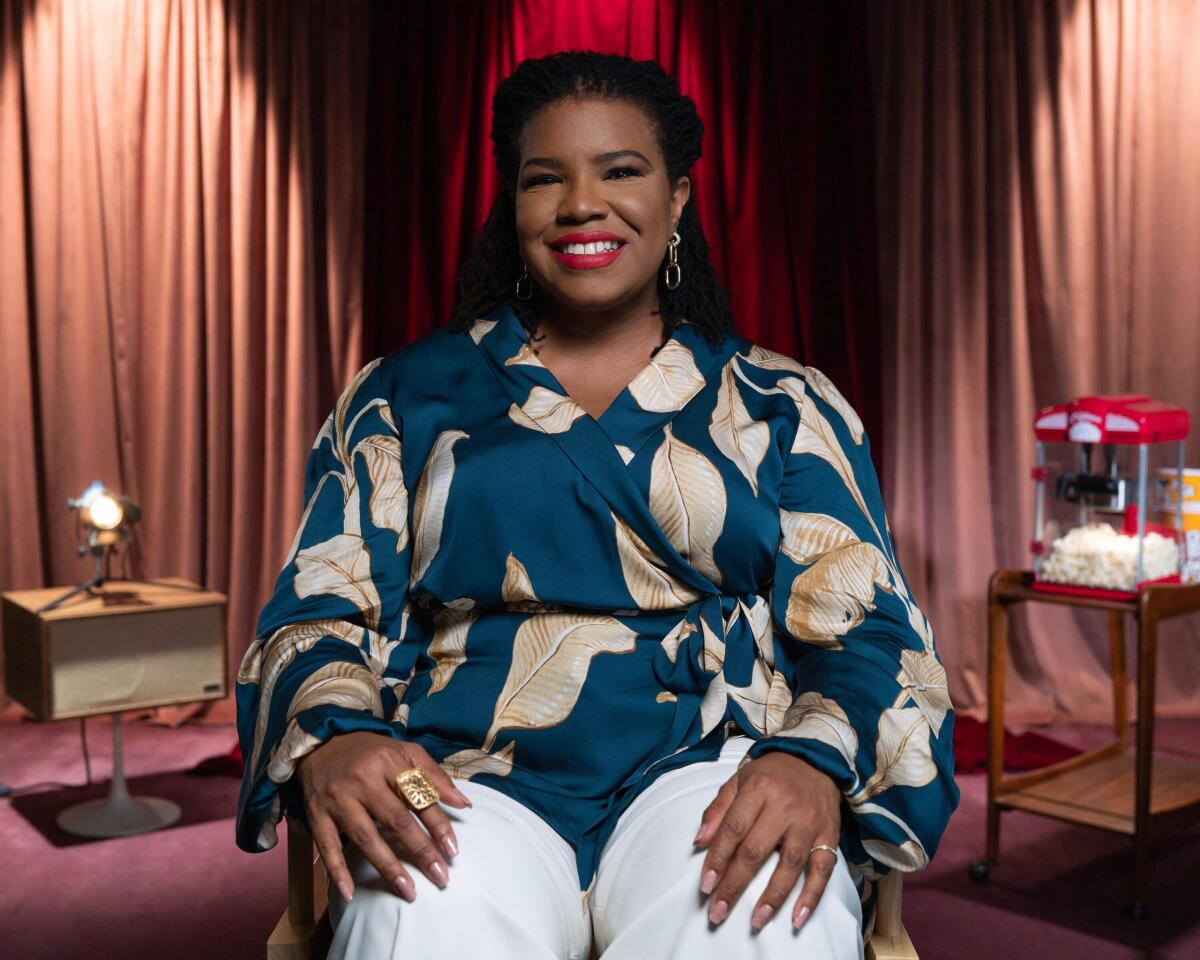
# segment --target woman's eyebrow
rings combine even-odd
[[[627,149],[603,153],[593,158],[593,163],[600,165],[627,156],[637,157],[653,169],[653,165],[646,156],[635,150]],[[522,165],[522,169],[532,163],[557,169],[563,166],[562,162],[556,159],[548,157],[530,157]]]
[[[563,162],[552,157],[529,157],[529,160],[521,164],[521,169],[528,167],[530,163],[536,163],[540,167],[552,167],[557,169],[563,166]]]
[[[608,152],[600,155],[594,158],[595,163],[600,164],[612,161],[627,156],[633,156],[640,159],[649,166],[653,166],[647,157],[635,150],[627,149]]]

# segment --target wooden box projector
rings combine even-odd
[[[40,616],[36,611],[71,588],[55,588],[10,592],[3,595],[4,672],[6,692],[44,721],[223,698],[227,692],[227,653],[225,639],[226,596],[201,590],[184,580],[166,579],[154,583],[108,580],[99,591],[74,597]]]

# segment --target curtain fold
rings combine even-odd
[[[0,9],[0,401],[0,504],[11,549],[0,553],[0,590],[73,583],[87,576],[65,501],[98,477],[138,499],[145,511],[136,548],[115,563],[113,573],[189,577],[229,594],[229,669],[236,669],[299,519],[307,449],[342,386],[363,362],[406,343],[449,320],[455,275],[499,187],[489,137],[491,91],[521,59],[571,47],[657,58],[696,100],[708,130],[693,192],[743,333],[824,369],[860,409],[878,454],[882,446],[872,223],[861,199],[871,188],[865,45],[854,42],[863,16],[856,6],[626,0],[609,4],[545,0],[305,3],[244,0],[15,0]],[[168,708],[158,718],[176,722],[195,710]],[[233,716],[228,701],[210,712],[218,720]]]
[[[1087,394],[1140,392],[1200,414],[1200,380],[1195,366],[1200,330],[1200,149],[1199,62],[1190,55],[1189,39],[1200,35],[1200,4],[1034,0],[1011,4],[909,1],[880,5],[870,23],[871,73],[877,100],[877,186],[882,313],[885,321],[885,487],[904,566],[936,629],[946,658],[956,705],[979,708],[986,702],[986,583],[997,566],[1028,567],[1033,522],[1033,416],[1036,408]],[[1102,613],[1028,604],[1016,615],[1008,714],[1017,721],[1079,720],[1103,723],[1111,718],[1107,628]],[[1162,713],[1200,713],[1200,650],[1197,625],[1176,621],[1162,630],[1157,701]],[[1188,447],[1189,463],[1200,463],[1199,419]]]
[[[707,130],[693,193],[743,334],[825,370],[864,415],[905,569],[938,634],[957,707],[980,709],[985,696],[985,587],[994,567],[1028,565],[1034,409],[1085,393],[1141,391],[1199,413],[1200,261],[1200,67],[1187,41],[1200,34],[1200,3],[902,0],[837,4],[511,0],[495,2],[297,4],[246,0],[18,0],[0,5],[0,357],[0,527],[10,546],[0,554],[0,590],[73,583],[87,576],[65,501],[98,477],[140,499],[146,511],[137,546],[113,572],[187,576],[230,594],[230,670],[239,662],[298,519],[307,448],[340,387],[363,362],[412,340],[449,319],[455,274],[498,189],[488,136],[491,91],[522,58],[573,46],[659,59],[697,102]],[[1099,615],[1041,608],[1017,616],[1010,709],[1015,720],[1108,719],[1107,638]],[[1181,622],[1164,629],[1158,703],[1166,713],[1200,713],[1198,629]],[[1188,461],[1200,464],[1200,436],[1192,437]]]
[[[368,5],[257,4],[238,0],[64,2],[5,3],[0,91],[0,191],[6,199],[0,234],[4,412],[0,433],[6,452],[0,476],[9,548],[0,558],[0,584],[9,589],[82,581],[91,569],[75,555],[74,519],[63,505],[95,478],[131,495],[144,506],[136,546],[113,564],[113,575],[184,576],[229,593],[230,664],[236,666],[294,527],[305,455],[330,399],[361,362],[363,169],[367,71],[359,50],[368,28]],[[159,715],[176,720],[196,710],[172,708]]]

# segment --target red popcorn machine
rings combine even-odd
[[[1143,584],[1180,582],[1184,563],[1183,510],[1163,514],[1174,523],[1154,523],[1149,514],[1151,508],[1172,502],[1171,491],[1184,491],[1184,442],[1191,426],[1187,411],[1139,395],[1086,397],[1039,410],[1035,417],[1036,463],[1033,472],[1036,489],[1034,538],[1031,545],[1035,590],[1091,597],[1132,599]]]

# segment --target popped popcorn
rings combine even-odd
[[[1137,537],[1121,534],[1108,524],[1094,523],[1074,528],[1063,537],[1053,540],[1041,564],[1039,580],[1112,590],[1134,591],[1138,546]],[[1175,540],[1148,531],[1145,535],[1143,580],[1148,581],[1159,579],[1179,572],[1179,552]]]

